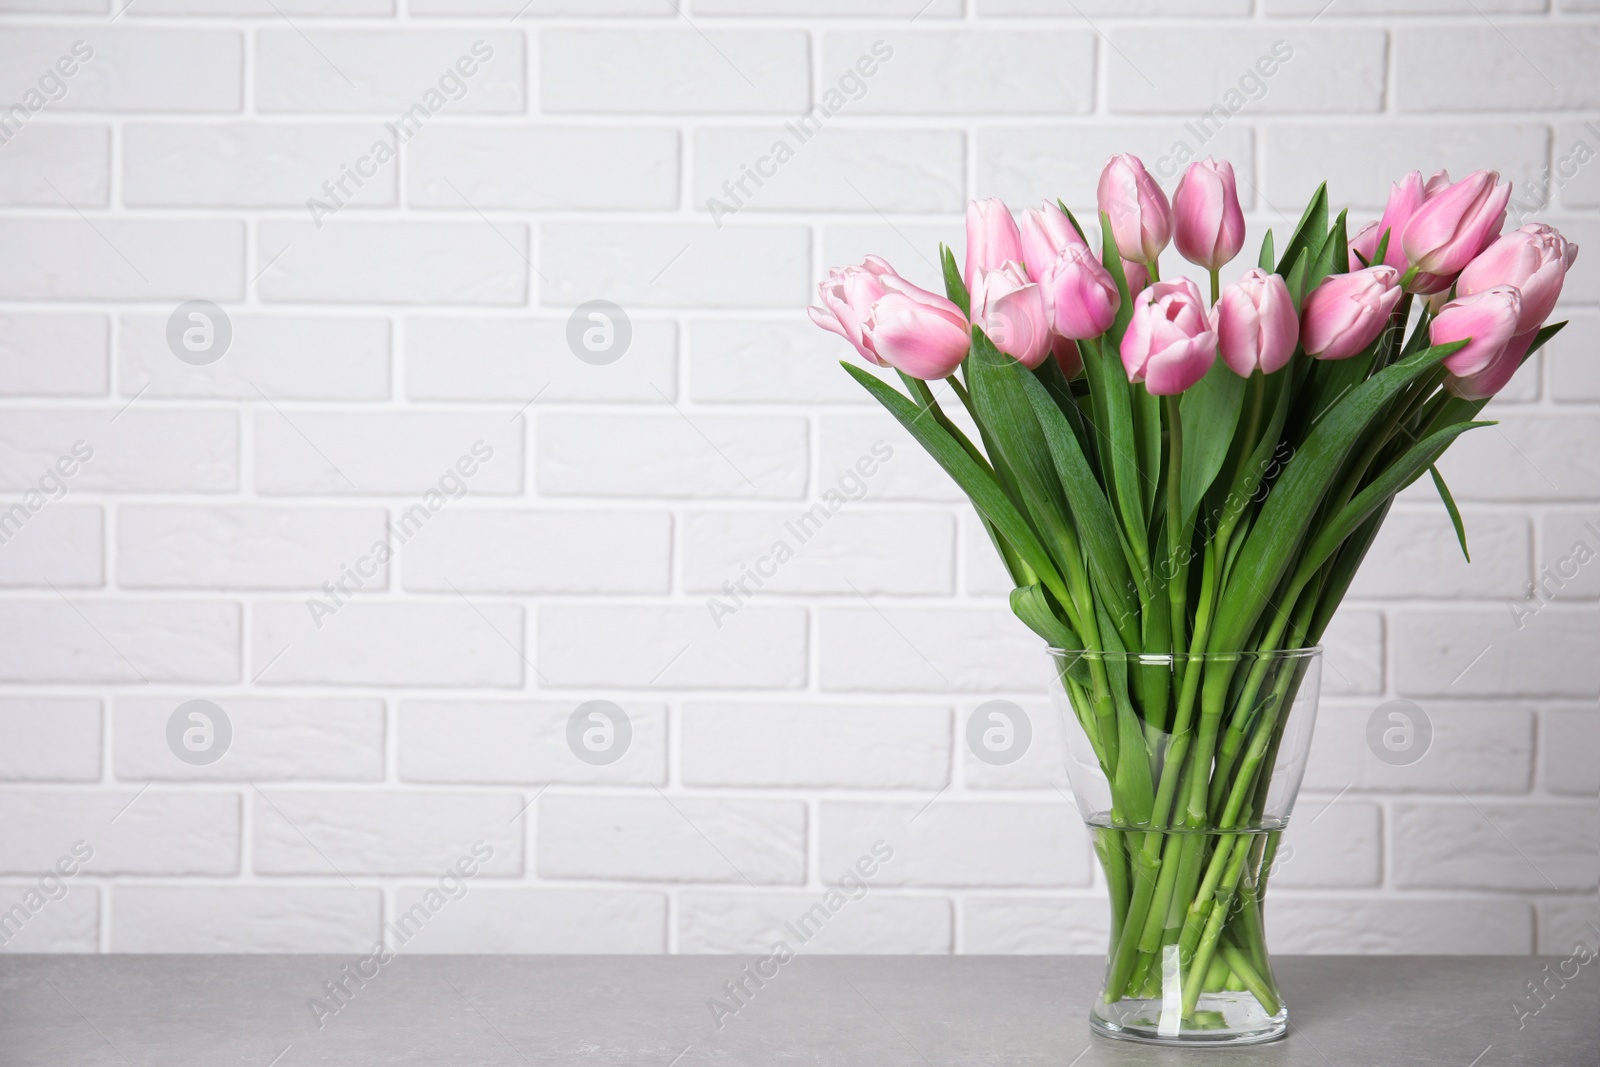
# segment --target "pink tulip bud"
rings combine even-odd
[[[1070,380],[1083,371],[1083,365],[1081,354],[1076,341],[1056,335],[1052,339],[1052,352],[1065,378]]]
[[[1557,230],[1545,224],[1534,223],[1501,237],[1463,269],[1456,283],[1456,296],[1462,298],[1500,286],[1514,286],[1520,291],[1522,308],[1516,331],[1518,335],[1537,329],[1552,313],[1563,286],[1565,274],[1577,256],[1577,245],[1569,243]]]
[[[1401,271],[1403,276],[1408,266],[1404,249],[1404,230],[1410,219],[1432,193],[1448,185],[1448,177],[1442,170],[1425,182],[1420,173],[1414,171],[1392,184],[1390,195],[1381,221],[1364,226],[1349,242],[1351,253],[1359,252],[1364,263],[1351,256],[1348,269],[1354,271],[1365,265],[1375,265],[1377,249],[1384,236],[1388,235],[1382,262]],[[1448,289],[1451,277],[1417,272],[1406,289],[1415,293],[1433,293]]]
[[[1383,233],[1389,233],[1389,238],[1383,262],[1404,272],[1408,265],[1404,250],[1404,236],[1406,225],[1427,200],[1426,186],[1419,171],[1413,171],[1393,184],[1378,230],[1378,237],[1374,239],[1374,250]]]
[[[1426,199],[1406,223],[1403,236],[1403,250],[1410,267],[1421,273],[1448,276],[1456,274],[1499,236],[1511,190],[1510,185],[1498,185],[1498,172],[1478,171]]]
[[[1180,180],[1172,200],[1172,214],[1175,246],[1185,259],[1214,272],[1238,255],[1245,238],[1245,224],[1237,193],[1234,171],[1228,162],[1218,163],[1208,158],[1191,163]]]
[[[1380,234],[1389,233],[1384,262],[1405,274],[1409,266],[1404,246],[1405,227],[1427,201],[1450,187],[1448,172],[1441,169],[1425,181],[1419,172],[1414,171],[1392,185],[1390,197],[1379,225]],[[1405,290],[1418,294],[1438,294],[1449,290],[1453,275],[1417,271],[1413,275]]]
[[[818,286],[823,308],[808,307],[809,316],[818,326],[845,337],[867,361],[878,366],[892,366],[916,378],[933,379],[946,377],[963,361],[970,344],[966,320],[955,303],[915,286],[896,275],[890,265],[879,257],[868,256],[862,265],[831,269],[828,279]]]
[[[1330,276],[1306,297],[1301,313],[1300,343],[1309,355],[1324,359],[1343,359],[1361,352],[1377,338],[1402,294],[1399,284],[1400,272],[1386,265],[1377,265],[1357,271]]]
[[[1372,264],[1381,236],[1381,224],[1375,221],[1367,224],[1348,240],[1348,271],[1355,271]]]
[[[1537,334],[1536,329],[1512,337],[1489,362],[1482,370],[1475,374],[1462,377],[1451,376],[1447,378],[1444,384],[1447,390],[1463,399],[1474,400],[1486,399],[1498,393],[1510,380],[1521,365]]]
[[[1075,340],[1097,337],[1110,326],[1120,305],[1120,294],[1113,278],[1085,246],[1076,246],[1064,253],[1047,268],[1039,280],[1047,315],[1056,332],[1063,337]]]
[[[1046,202],[1042,207],[1024,212],[1021,224],[1022,261],[1027,269],[1029,277],[1036,281],[1040,280],[1044,272],[1065,253],[1072,249],[1086,249],[1087,245],[1060,207]]]
[[[1039,366],[1051,350],[1051,330],[1039,284],[1029,281],[1021,263],[1010,262],[994,270],[979,270],[970,293],[973,324],[980,327],[999,351],[1010,355],[1030,368]]]
[[[1171,209],[1166,196],[1138,158],[1129,154],[1111,156],[1100,177],[1097,194],[1099,210],[1109,218],[1115,243],[1123,258],[1148,265],[1155,262],[1170,239],[1172,226]]]
[[[1122,267],[1130,296],[1135,296],[1150,285],[1148,268],[1144,264],[1127,260],[1121,260]]]
[[[930,380],[946,378],[963,362],[971,346],[968,325],[958,306],[944,297],[920,288],[896,276],[883,278],[887,292],[872,304],[865,330],[870,342],[885,363],[915,378]]]
[[[1448,302],[1429,325],[1430,342],[1434,345],[1466,340],[1467,344],[1444,360],[1444,366],[1456,377],[1469,377],[1485,370],[1515,334],[1522,310],[1522,296],[1514,286],[1498,286]]]
[[[1176,395],[1202,379],[1216,360],[1217,338],[1199,290],[1190,279],[1156,282],[1137,297],[1132,318],[1119,350],[1130,382],[1143,382],[1152,395]]]
[[[1239,376],[1248,377],[1258,368],[1265,374],[1273,373],[1287,364],[1295,351],[1299,333],[1298,316],[1284,278],[1256,267],[1224,288],[1214,314],[1221,358]]]
[[[966,220],[966,237],[967,241],[964,280],[970,291],[979,272],[998,269],[1008,262],[1022,262],[1024,258],[1019,230],[1009,210],[999,198],[969,201]]]
[[[880,257],[869,255],[862,265],[830,269],[827,280],[819,284],[818,291],[823,307],[808,307],[808,313],[815,324],[847,339],[868,362],[881,366],[883,362],[865,337],[863,326],[871,306],[886,291],[882,282],[883,276],[894,276],[893,268]]]

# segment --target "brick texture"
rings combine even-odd
[[[878,845],[892,852],[805,952],[1102,953],[1109,931],[1103,880],[1062,774],[1067,742],[1037,640],[1007,610],[1009,583],[969,505],[943,472],[837,365],[851,353],[802,312],[825,268],[880,253],[918,285],[939,286],[938,243],[961,253],[966,199],[1000,195],[1020,209],[1060,196],[1094,232],[1093,189],[1105,156],[1140,153],[1169,193],[1188,158],[1231,160],[1251,232],[1242,271],[1269,226],[1280,246],[1318,181],[1359,227],[1405,170],[1494,168],[1518,184],[1511,225],[1547,219],[1584,247],[1562,299],[1572,326],[1525,368],[1442,465],[1469,530],[1469,563],[1428,479],[1405,492],[1325,638],[1321,714],[1268,907],[1277,951],[1564,953],[1594,914],[1600,624],[1600,218],[1600,3],[1575,0],[406,0],[0,0],[0,912],[80,840],[94,857],[0,952],[366,952],[378,937],[417,953],[759,953]],[[967,742],[968,722],[1001,698],[1029,720],[1028,750],[998,765]],[[1410,764],[1380,760],[1367,738],[1408,706],[1428,716],[1428,748]],[[220,708],[222,752],[185,747],[191,700]],[[184,342],[206,320],[212,348]]]

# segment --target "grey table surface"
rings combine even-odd
[[[1097,990],[1103,961],[1093,957],[796,957],[720,1025],[708,1005],[751,959],[713,956],[638,957],[395,956],[320,1024],[309,1005],[353,958],[325,956],[101,956],[0,957],[0,1064],[297,1067],[301,1065],[641,1065],[647,1067],[714,1065],[1053,1065],[1057,1067],[1177,1063],[1383,1067],[1394,1065],[1593,1067],[1600,1062],[1600,961],[1587,964],[1520,1027],[1513,1007],[1551,960],[1528,957],[1281,957],[1275,962],[1290,1013],[1290,1036],[1269,1044],[1237,1049],[1165,1049],[1090,1037],[1085,1012]]]

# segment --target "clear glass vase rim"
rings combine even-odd
[[[1054,658],[1072,657],[1105,660],[1118,660],[1145,665],[1157,665],[1178,662],[1235,662],[1246,659],[1273,658],[1289,660],[1315,657],[1323,652],[1321,644],[1302,648],[1269,650],[1245,650],[1230,652],[1179,653],[1151,653],[1105,650],[1047,648],[1047,653]]]

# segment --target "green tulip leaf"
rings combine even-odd
[[[1489,422],[1464,422],[1448,427],[1414,444],[1398,459],[1384,470],[1356,495],[1332,520],[1321,527],[1302,557],[1301,571],[1310,571],[1320,567],[1348,536],[1383,503],[1388,500],[1432,465],[1455,438],[1470,429],[1493,424]],[[1455,513],[1459,528],[1459,516],[1451,503],[1451,511]]]
[[[1048,647],[1066,650],[1082,649],[1081,641],[1068,624],[1061,619],[1051,605],[1049,595],[1041,584],[1031,584],[1013,589],[1009,598],[1012,611],[1019,619],[1045,641]]]
[[[1114,235],[1108,215],[1101,211],[1100,218],[1102,241],[1101,261],[1104,268],[1112,277],[1119,291],[1119,306],[1112,325],[1100,339],[1109,343],[1110,347],[1118,349],[1133,313],[1133,301],[1120,252],[1115,242]]]
[[[941,243],[940,250],[943,278],[949,299],[958,306],[964,315],[970,317],[970,297],[952,251],[949,247]]]
[[[1391,498],[1382,503],[1342,544],[1326,572],[1315,609],[1304,640],[1307,645],[1318,644],[1372,544],[1393,502]]]
[[[1224,593],[1213,632],[1212,649],[1229,652],[1241,647],[1265,609],[1316,516],[1319,505],[1333,485],[1350,453],[1372,422],[1398,393],[1463,345],[1463,341],[1432,347],[1392,365],[1354,388],[1330,407],[1289,462],[1263,504],[1233,569],[1251,580],[1231,583]]]
[[[1031,373],[1010,355],[1000,352],[979,327],[972,327],[972,349],[965,366],[976,421],[983,428],[992,463],[1008,472],[1022,502],[1022,509],[1060,572],[1070,578],[1074,565],[1081,566],[1080,548],[1060,481],[1055,475],[1043,433],[1022,388],[1022,376],[1032,379]],[[1079,596],[1062,603],[1079,629],[1086,629],[1083,613],[1090,606]]]
[[[1279,261],[1277,272],[1287,278],[1289,269],[1303,253],[1307,261],[1314,260],[1327,236],[1328,230],[1328,198],[1326,182],[1320,185],[1305,210]]]
[[[1435,465],[1430,464],[1428,470],[1435,486],[1446,508],[1459,542],[1465,561],[1471,563],[1464,524],[1458,507],[1442,475]],[[1466,425],[1479,425],[1474,423]]]
[[[1246,389],[1246,380],[1233,372],[1219,357],[1202,380],[1182,394],[1180,401],[1183,450],[1181,477],[1181,525],[1187,529],[1195,518],[1203,498],[1224,465],[1233,442]]]
[[[1021,373],[1015,375],[1039,425],[1058,478],[1072,510],[1101,601],[1111,613],[1118,630],[1129,636],[1124,641],[1137,647],[1138,609],[1131,596],[1136,587],[1127,548],[1119,537],[1114,513],[1079,446],[1079,442],[1043,384],[1018,364]]]
[[[1058,600],[1065,602],[1069,596],[1059,572],[1025,519],[997,483],[995,474],[978,465],[971,455],[947,433],[927,411],[867,371],[843,362],[844,369],[872,394],[954,480]]]
[[[1372,259],[1366,262],[1368,266],[1384,262],[1393,232],[1391,228],[1382,231]]]
[[[1079,345],[1089,386],[1102,478],[1118,508],[1125,537],[1141,545],[1147,544],[1148,531],[1137,449],[1135,443],[1131,387],[1117,351],[1108,334],[1096,339],[1081,341]]]

